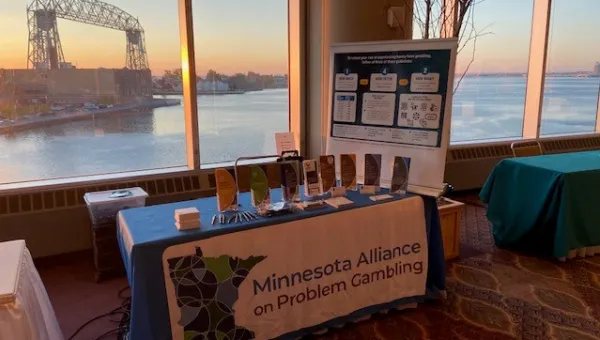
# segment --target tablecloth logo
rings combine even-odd
[[[246,328],[237,326],[235,320],[233,306],[239,295],[238,289],[242,282],[246,279],[252,268],[265,259],[265,256],[251,256],[245,259],[223,255],[216,257],[204,257],[201,250],[198,246],[194,255],[174,258],[168,260],[170,276],[176,291],[177,304],[181,311],[181,318],[178,323],[184,328],[184,336],[186,340],[214,339],[243,340],[255,339],[255,333]]]

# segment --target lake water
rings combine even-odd
[[[7,135],[0,135],[0,183],[14,182],[182,166],[186,165],[183,107],[177,106],[154,109],[150,111],[47,126]],[[231,161],[240,156],[275,154],[273,133],[289,130],[288,99],[287,90],[267,90],[239,95],[211,96],[199,96],[199,112],[201,163],[205,165]],[[464,79],[454,97],[452,124],[452,142],[521,136],[525,96],[525,79],[514,77],[471,77]],[[546,82],[542,128],[542,134],[594,132],[600,78],[549,78]]]

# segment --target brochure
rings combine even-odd
[[[305,196],[309,197],[322,195],[321,185],[320,185],[318,169],[317,162],[316,160],[304,160],[303,163],[304,185],[305,191]]]
[[[281,162],[280,164],[281,174],[281,184],[283,197],[284,201],[300,201],[299,182],[299,174],[297,168],[297,161]]]
[[[269,183],[265,167],[257,165],[252,165],[254,166],[250,166],[250,187],[252,206],[257,207],[270,203],[270,194]]]
[[[390,191],[392,193],[397,193],[404,194],[407,192],[408,186],[410,166],[411,159],[408,157],[402,157],[396,156],[393,163],[391,184]]]
[[[340,159],[341,185],[348,190],[356,190],[356,154],[341,154]]]
[[[235,210],[238,206],[237,197],[236,187],[236,183],[233,169],[229,170],[221,168],[215,170],[216,191],[219,211]]]
[[[320,173],[322,185],[323,192],[329,192],[332,188],[336,186],[335,161],[335,156],[331,155],[323,155],[325,156],[320,156],[319,161]]]

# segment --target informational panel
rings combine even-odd
[[[355,153],[357,157],[358,182],[364,183],[364,153],[382,154],[381,187],[390,188],[394,156],[408,157],[412,160],[409,178],[409,191],[434,195],[439,194],[443,186],[446,153],[449,142],[454,72],[457,43],[456,39],[420,40],[345,44],[333,45],[331,49],[331,79],[329,95],[330,100],[327,139],[327,154],[338,154]]]
[[[163,252],[163,270],[173,339],[270,339],[300,331],[340,317],[345,317],[364,308],[397,301],[404,298],[424,297],[428,270],[428,248],[423,199],[418,196],[381,204],[332,213],[307,219],[222,235],[169,247]]]

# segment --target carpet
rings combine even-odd
[[[461,232],[461,259],[447,263],[447,299],[422,305],[417,309],[391,312],[384,315],[376,315],[370,320],[348,325],[340,329],[332,330],[324,335],[311,338],[320,340],[399,339],[444,339],[453,340],[482,339],[539,339],[576,340],[600,339],[600,256],[585,258],[562,263],[552,259],[542,259],[495,248],[489,224],[485,216],[485,210],[482,206],[466,205]]]

